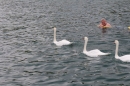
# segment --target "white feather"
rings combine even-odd
[[[115,54],[115,58],[120,60],[124,62],[130,62],[130,55],[125,55],[120,57],[119,58],[118,53],[119,41],[117,40],[115,40],[116,47]]]
[[[56,40],[56,28],[54,26],[54,38],[53,43],[57,45],[58,46],[69,45],[73,43],[74,42],[70,42],[67,40],[66,39],[59,41]]]
[[[84,37],[84,41],[85,40],[83,53],[87,55],[88,56],[93,57],[97,57],[101,55],[107,55],[111,53],[106,53],[99,51],[101,50],[96,49],[89,51],[86,50],[88,39],[87,37]]]

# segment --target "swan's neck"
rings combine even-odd
[[[116,47],[115,54],[115,58],[119,58],[118,53],[119,42],[118,44],[117,42]]]
[[[86,48],[87,46],[87,41],[89,40],[85,40],[83,52],[87,52]]]
[[[54,40],[53,41],[54,43],[57,42],[56,37],[56,30],[54,30]]]

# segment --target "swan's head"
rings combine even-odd
[[[54,27],[53,28],[56,32],[56,27]]]
[[[117,40],[116,39],[114,43],[116,44],[119,44],[119,41]]]
[[[84,40],[88,41],[88,37],[84,37]]]

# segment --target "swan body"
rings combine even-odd
[[[56,40],[56,28],[54,26],[53,30],[54,28],[54,38],[53,43],[57,45],[58,46],[69,45],[73,43],[71,42],[70,42],[67,40],[66,39],[59,41]]]
[[[52,42],[58,46],[68,45],[72,44],[72,42],[68,42],[70,41],[63,39],[65,40],[57,41]]]
[[[97,57],[101,55],[107,55],[111,53],[104,53],[97,49],[93,49],[95,50],[85,51],[83,53],[91,57]]]
[[[130,55],[125,55],[120,57],[119,58],[118,53],[119,41],[117,40],[115,40],[116,47],[115,52],[115,58],[120,60],[124,62],[130,62]]]
[[[84,37],[85,42],[84,45],[83,53],[88,56],[93,57],[97,57],[101,55],[107,55],[111,53],[106,53],[99,51],[101,50],[96,49],[89,51],[86,50],[87,42],[88,42],[88,38],[86,37]]]

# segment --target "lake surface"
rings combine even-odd
[[[115,48],[114,40],[118,39],[120,43],[119,48],[119,55],[121,56],[126,54],[130,54],[130,32],[127,28],[130,24],[130,0],[0,0],[0,86],[130,86],[130,63],[119,61],[114,58]],[[89,38],[87,49],[89,50],[97,48],[104,52],[108,52],[112,53],[111,55],[94,58],[86,56],[82,53],[84,42],[83,38],[86,36]],[[64,46],[60,48],[53,44],[53,29],[54,25],[57,29],[57,40],[66,39],[75,43],[70,46]],[[112,28],[105,31],[103,31],[97,27],[97,26],[102,18],[105,18],[112,26]]]

